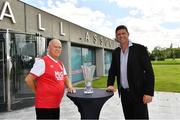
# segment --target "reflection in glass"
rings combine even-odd
[[[28,88],[24,81],[25,77],[29,72],[31,68],[32,68],[36,58],[42,56],[43,52],[45,53],[45,43],[38,47],[37,46],[38,43],[42,43],[40,38],[37,39],[37,36],[26,34],[21,34],[11,33],[11,55],[13,66],[11,72],[11,92],[12,100],[15,101],[22,99],[26,97],[33,97],[34,95],[31,90],[31,89]],[[39,40],[39,42],[36,41]],[[45,38],[44,41],[45,42]]]
[[[81,65],[95,65],[96,63],[95,59],[96,61],[95,55],[96,57],[95,50],[94,48],[84,48],[76,46],[72,46],[71,49],[71,57],[72,73],[72,82],[75,82],[83,80],[83,75],[81,67]]]
[[[11,72],[11,92],[12,100],[18,100],[22,98],[23,98],[29,94],[26,93],[32,93],[27,87],[27,86],[24,81],[25,77],[28,73],[30,69],[33,65],[37,53],[36,52],[36,41],[35,37],[31,36],[32,35],[21,34],[17,34],[11,33],[11,55],[13,66]]]
[[[109,74],[108,73],[112,59],[112,52],[107,50],[104,51],[105,56],[104,54],[105,58],[104,56],[105,66],[105,74]]]

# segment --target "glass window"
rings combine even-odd
[[[82,59],[83,57],[82,61],[83,59],[82,64],[89,65],[95,65],[95,50],[92,48],[82,48]]]
[[[84,79],[83,76],[81,68],[81,65],[93,65],[97,64],[95,62],[95,49],[93,48],[83,48],[76,46],[72,46],[71,49],[71,57],[72,73],[72,81],[75,82],[80,81]]]
[[[5,71],[3,70],[5,70],[4,61],[4,42],[3,33],[0,33],[0,112],[2,107],[1,105],[5,103],[5,92],[4,94],[5,90],[5,76],[4,75]]]
[[[0,60],[4,59],[3,58],[4,52],[3,53],[4,49],[3,42],[0,41]]]
[[[112,52],[107,50],[105,50],[104,52],[105,56],[104,54],[105,58],[104,56],[105,61],[104,59],[105,63],[105,74],[108,74],[109,69],[111,64],[112,58]]]
[[[82,56],[83,60],[82,58],[83,62],[82,60],[83,64],[88,65],[92,65],[92,51],[87,48],[82,48]]]
[[[38,36],[37,39],[37,57],[41,57],[47,54],[46,45],[46,39],[44,37]]]
[[[26,76],[29,72],[33,65],[37,56],[37,41],[36,36],[25,34],[19,34],[11,33],[11,51],[10,49],[12,60],[12,65],[11,82],[11,90],[12,100],[15,100],[23,98],[29,96],[27,95],[33,96],[32,90],[28,88],[24,81]]]
[[[72,73],[72,82],[76,82],[79,81],[83,79],[81,67],[82,61],[81,52],[81,48],[80,47],[76,47],[72,46],[71,49],[71,59]]]

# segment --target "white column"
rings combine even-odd
[[[97,48],[96,51],[96,72],[97,76],[103,76],[105,72],[104,69],[105,68],[104,65],[104,49],[102,48]]]
[[[72,79],[72,75],[71,64],[71,42],[67,41],[69,42],[62,42],[62,50],[61,59],[63,63],[65,66],[67,72],[70,80]]]

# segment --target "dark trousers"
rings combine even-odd
[[[125,119],[149,119],[148,112],[147,104],[145,104],[142,102],[135,102],[134,98],[133,100],[133,96],[130,92],[129,89],[121,89],[121,99],[123,110],[124,115]]]
[[[60,109],[58,108],[47,109],[45,108],[37,108],[35,109],[36,111],[36,116],[37,120],[38,120],[42,119],[40,120],[45,119],[55,119],[59,120],[60,116]]]

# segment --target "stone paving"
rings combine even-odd
[[[149,109],[149,112],[150,120],[180,120],[180,93],[162,92],[155,92],[155,95],[153,99],[153,102],[148,105]],[[117,93],[117,91],[114,96],[109,99],[104,105],[101,111],[100,116],[100,120],[115,120],[124,119],[122,111],[121,103]],[[1,112],[0,115],[0,120],[35,120],[35,114],[34,107],[29,107],[19,110],[17,110],[9,112]],[[80,119],[80,115],[77,108],[71,100],[65,96],[64,97],[61,105],[61,109],[60,113],[61,115],[60,119],[63,120],[78,120]]]

